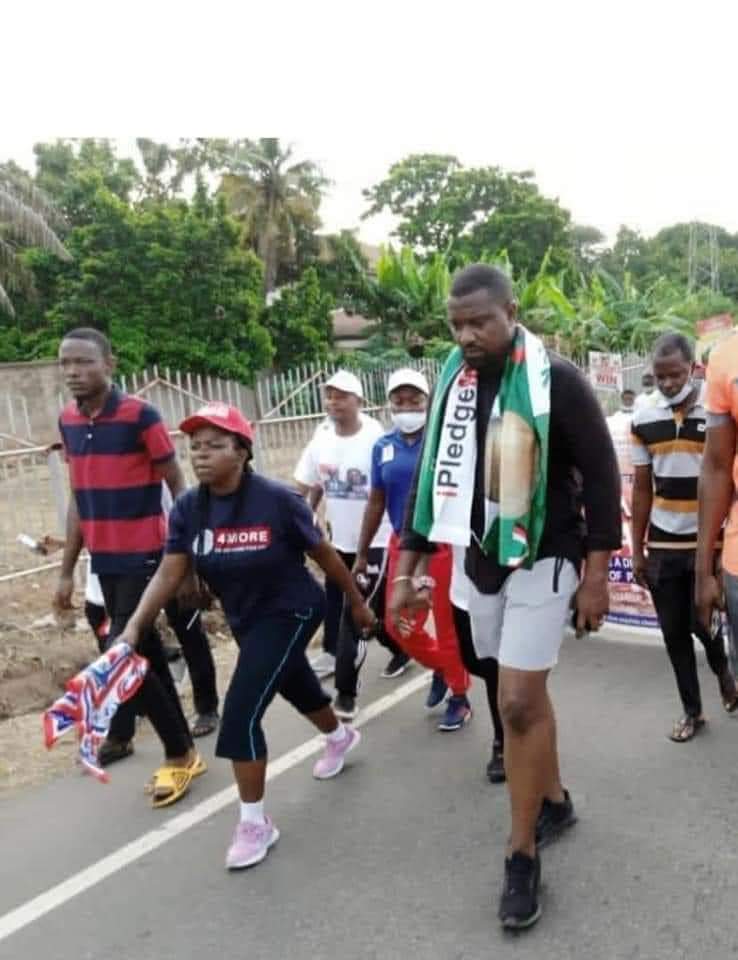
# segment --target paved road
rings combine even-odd
[[[490,734],[480,689],[475,689],[476,720],[460,734],[440,735],[422,709],[423,691],[414,693],[364,726],[364,741],[350,768],[335,782],[313,782],[308,759],[281,774],[269,787],[269,806],[283,837],[265,864],[253,871],[228,876],[221,864],[235,816],[231,804],[0,942],[1,960],[120,960],[187,960],[212,956],[304,960],[407,960],[409,955],[460,960],[545,958],[549,960],[728,958],[738,952],[738,856],[736,852],[738,720],[723,715],[703,665],[703,684],[712,724],[694,743],[671,745],[663,735],[678,710],[664,654],[660,649],[600,641],[568,641],[553,686],[559,709],[564,770],[582,819],[571,835],[543,854],[545,914],[537,928],[517,938],[499,932],[494,916],[507,827],[507,794],[482,778]],[[149,810],[139,788],[157,760],[153,742],[141,744],[137,757],[115,769],[110,787],[73,775],[0,804],[0,931],[3,915],[129,842],[188,811],[229,785],[228,769],[218,761],[185,801],[168,814]],[[301,720],[280,704],[270,713],[269,736],[275,758],[304,742],[310,734]],[[374,650],[366,669],[365,703],[403,684],[375,679],[382,657]]]

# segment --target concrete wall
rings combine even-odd
[[[57,421],[60,409],[68,398],[57,362],[52,360],[21,363],[0,363],[0,450],[24,446],[9,439],[10,435],[22,440],[30,440],[39,445],[58,441]],[[174,371],[145,371],[127,378],[115,378],[124,389],[131,393],[138,393],[159,409],[166,424],[174,430],[182,419],[201,405],[201,398],[219,400],[239,406],[248,417],[257,419],[257,411],[254,390],[243,385],[210,377],[193,377]],[[158,375],[171,379],[171,383],[159,380]]]
[[[13,434],[24,439],[31,439],[40,444],[56,440],[56,424],[60,407],[60,398],[64,398],[64,388],[58,363],[54,360],[13,363],[0,363],[0,433]]]

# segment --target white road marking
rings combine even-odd
[[[237,800],[236,786],[230,786],[214,794],[187,811],[171,818],[159,827],[148,832],[0,917],[0,941],[3,940],[143,857],[220,811]],[[431,675],[430,671],[425,671],[362,709],[354,726],[360,727],[391,709],[427,684]],[[268,782],[298,765],[323,747],[324,737],[317,735],[269,763],[266,778]]]

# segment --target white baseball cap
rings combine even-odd
[[[359,378],[355,375],[345,370],[338,370],[325,382],[324,387],[332,387],[338,390],[348,393],[353,394],[359,398],[364,400],[364,392]]]
[[[423,373],[417,370],[410,368],[403,368],[395,371],[389,376],[387,387],[387,392],[388,396],[395,390],[402,386],[410,386],[415,388],[428,396],[430,392],[429,385],[427,379]]]

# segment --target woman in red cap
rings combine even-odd
[[[305,567],[305,554],[310,555],[347,595],[356,624],[367,630],[375,620],[334,548],[324,540],[310,508],[295,491],[251,471],[253,432],[251,424],[235,407],[212,402],[184,421],[179,428],[191,437],[191,460],[200,485],[179,496],[171,512],[165,556],[121,638],[134,645],[193,566],[219,599],[239,647],[239,655],[225,700],[216,754],[231,760],[240,797],[240,820],[226,858],[228,869],[240,869],[261,862],[280,835],[263,808],[267,750],[261,721],[267,707],[278,691],[327,736],[325,750],[313,769],[314,777],[325,780],[341,772],[347,754],[359,743],[360,733],[338,721],[304,653],[309,641],[324,617],[324,591]]]

